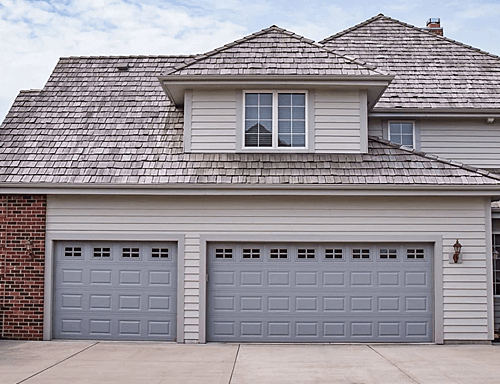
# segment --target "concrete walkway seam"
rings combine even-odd
[[[50,366],[45,368],[22,380],[16,383],[16,384],[20,384],[25,382],[30,379],[54,367],[60,364],[89,349],[93,347],[98,344],[99,344],[99,342],[95,342],[95,343],[63,359],[55,363]]]
[[[397,365],[387,358],[382,354],[376,350],[370,345],[367,345],[368,347],[369,348],[380,356],[391,364],[407,376],[413,381],[418,384],[420,384],[419,382],[408,373]]]
[[[230,377],[228,384],[231,384],[237,361],[238,355],[239,355],[239,351],[241,346],[241,344],[238,344],[238,346],[234,361]]]

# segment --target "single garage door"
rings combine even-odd
[[[75,339],[122,340],[176,340],[176,302],[177,264],[176,245],[172,243],[144,243],[88,242],[61,242],[56,245],[54,317],[53,333],[55,338]]]
[[[253,244],[213,243],[209,245],[208,290],[208,329],[207,336],[209,341],[296,342],[428,342],[433,340],[432,257],[430,244]]]

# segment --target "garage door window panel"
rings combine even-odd
[[[82,247],[80,246],[77,246],[73,247],[65,247],[64,250],[64,257],[67,258],[82,258]]]
[[[316,261],[316,255],[317,253],[315,248],[308,247],[306,248],[300,248],[300,246],[297,250],[297,260],[300,261]]]
[[[262,249],[254,246],[243,246],[242,249],[242,260],[245,261],[261,261],[262,259]]]
[[[371,261],[371,250],[370,248],[366,248],[354,247],[356,248],[352,248],[351,255],[351,259],[355,261]]]
[[[141,251],[140,247],[126,246],[128,247],[122,247],[121,251],[121,255],[122,259],[129,260],[140,260],[141,258]]]
[[[417,261],[419,260],[423,261],[426,259],[425,256],[425,250],[422,248],[407,248],[406,251],[406,259],[409,261]]]
[[[341,248],[328,248],[328,247],[324,249],[324,259],[329,261],[333,261],[333,260],[337,261],[341,261],[345,260],[344,257],[344,250]]]
[[[110,246],[94,246],[92,255],[93,259],[112,259],[112,247]]]
[[[234,260],[234,255],[235,253],[233,248],[225,247],[223,248],[216,248],[215,251],[214,258],[218,260]]]
[[[289,260],[289,250],[286,248],[281,247],[279,248],[271,248],[269,254],[270,260],[281,261]]]
[[[379,260],[382,261],[397,261],[398,259],[398,249],[389,247],[387,248],[383,247],[385,248],[380,248],[378,252]]]
[[[154,260],[169,260],[171,259],[170,252],[171,254],[170,248],[158,247],[155,247],[151,248],[151,259]]]

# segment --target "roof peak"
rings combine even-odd
[[[376,21],[382,19],[393,22],[405,27],[413,29],[426,35],[437,40],[445,41],[474,51],[498,59],[500,58],[500,56],[491,53],[455,40],[445,36],[438,35],[433,32],[426,30],[425,27],[418,27],[408,23],[392,18],[381,13],[368,19],[364,21],[328,37],[319,41],[320,44],[324,44],[332,40],[345,35],[353,31],[363,27]]]
[[[379,70],[375,67],[355,58],[349,56],[335,51],[315,41],[276,25],[271,25],[271,26],[251,34],[215,49],[193,57],[181,64],[169,70],[161,75],[170,75],[175,73],[205,59],[215,55],[243,43],[248,42],[256,38],[272,32],[277,32],[285,35],[298,41],[309,45],[315,48],[344,59],[349,62],[384,76],[388,75],[385,71]]]

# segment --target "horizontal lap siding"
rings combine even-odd
[[[423,121],[419,123],[420,130],[421,150],[430,153],[438,155],[448,159],[459,161],[467,164],[483,168],[500,168],[500,152],[498,149],[500,146],[500,121],[493,124],[487,124],[485,120],[475,121],[462,119],[455,122],[429,121]]]
[[[443,260],[444,328],[444,339],[487,340],[487,289],[486,270],[485,207],[483,198],[393,198],[365,198],[317,197],[313,199],[298,197],[126,197],[86,197],[54,196],[49,198],[47,217],[47,230],[52,236],[66,232],[87,233],[89,238],[98,232],[141,234],[164,232],[185,234],[184,337],[186,341],[197,341],[199,336],[200,296],[200,234],[256,234],[274,234],[278,242],[280,234],[354,236],[373,235],[442,236],[444,253],[435,255]],[[462,245],[463,264],[453,265],[448,262],[452,247],[458,237]]]
[[[196,152],[211,152],[232,151],[236,151],[236,97],[234,91],[207,92],[194,91],[192,95],[191,110],[191,151]]]
[[[314,104],[314,131],[315,149],[318,152],[357,153],[361,152],[361,137],[360,96],[358,92],[346,91],[335,91],[327,92],[319,91],[315,93]]]

